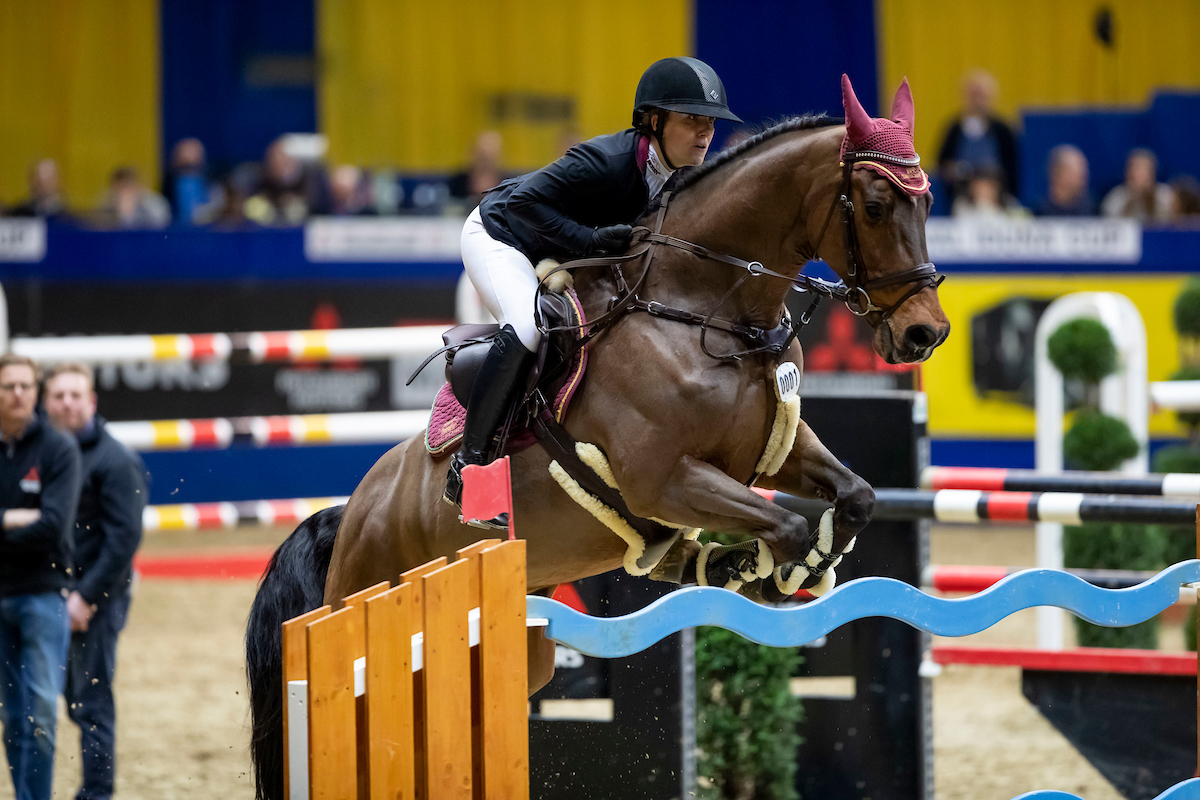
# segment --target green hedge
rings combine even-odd
[[[1052,333],[1048,340],[1048,357],[1066,380],[1079,380],[1089,383],[1098,383],[1118,368],[1117,351],[1109,331],[1102,323],[1094,319],[1080,318],[1064,323]]]
[[[1167,562],[1168,542],[1172,538],[1165,525],[1133,525],[1114,523],[1088,523],[1081,526],[1068,526],[1064,528],[1063,548],[1065,565],[1072,568],[1096,569],[1160,570]],[[1075,622],[1078,645],[1088,647],[1115,647],[1153,649],[1157,647],[1158,633],[1158,617],[1136,625],[1123,628],[1111,628],[1096,626],[1076,618]]]
[[[1137,455],[1140,448],[1129,427],[1123,420],[1103,414],[1091,407],[1078,411],[1070,429],[1065,435],[1063,441],[1064,462],[1068,468],[1101,471],[1116,469],[1124,461]]]
[[[758,645],[722,628],[708,627],[696,629],[697,744],[698,799],[707,800],[799,800],[795,787],[797,752],[802,740],[796,729],[803,715],[801,701],[790,693],[790,679],[803,661],[798,648],[775,648]]]
[[[1200,280],[1192,279],[1177,298],[1174,305],[1173,314],[1175,327],[1180,336],[1189,337],[1200,337]]]

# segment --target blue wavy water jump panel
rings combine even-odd
[[[1038,606],[1058,606],[1098,626],[1123,627],[1146,621],[1178,601],[1180,585],[1200,581],[1200,559],[1178,563],[1138,586],[1122,589],[1102,589],[1060,570],[1030,569],[1008,576],[983,592],[961,599],[938,599],[896,579],[873,577],[852,580],[809,604],[787,608],[761,606],[738,594],[723,589],[694,587],[673,592],[634,614],[612,618],[589,617],[548,598],[527,596],[527,617],[549,619],[546,633],[551,639],[587,655],[604,658],[624,657],[644,650],[669,635],[689,627],[716,626],[731,630],[757,643],[777,647],[798,646],[814,640],[851,621],[868,617],[885,617],[900,620],[931,634],[956,637],[977,633],[1018,611]]]
[[[1177,784],[1157,796],[1154,800],[1200,800],[1200,778],[1193,778]],[[1084,800],[1072,793],[1053,790],[1037,790],[1020,795],[1012,800]]]

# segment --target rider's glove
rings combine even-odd
[[[623,253],[628,249],[632,236],[633,229],[630,225],[620,224],[598,228],[592,232],[585,256]]]

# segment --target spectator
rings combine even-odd
[[[17,799],[50,800],[53,779],[58,697],[63,690],[70,635],[67,594],[72,584],[72,532],[80,491],[80,453],[73,439],[53,429],[35,410],[38,393],[37,367],[30,358],[9,354],[0,357],[0,439],[5,444],[0,460],[0,508],[4,509],[0,526],[0,712],[6,756]]]
[[[103,225],[120,228],[162,228],[170,223],[170,207],[164,197],[144,186],[136,169],[128,165],[114,170],[110,179],[109,189],[99,212],[99,220]]]
[[[953,199],[962,191],[975,173],[981,169],[998,170],[1002,176],[1004,191],[1010,195],[1017,195],[1018,156],[1016,138],[1010,127],[994,114],[993,105],[997,92],[996,80],[988,73],[980,69],[967,74],[962,81],[963,103],[962,114],[947,131],[937,159],[939,173]]]
[[[61,191],[58,166],[54,160],[47,158],[39,161],[31,167],[28,175],[29,189],[29,198],[7,212],[9,216],[25,217],[61,218],[66,216],[67,210],[65,199]]]
[[[1060,144],[1051,150],[1048,160],[1048,173],[1049,183],[1047,195],[1038,206],[1036,213],[1040,216],[1094,216],[1096,211],[1094,202],[1088,188],[1088,162],[1081,150],[1071,144]]]
[[[115,771],[115,710],[112,690],[118,634],[124,626],[129,606],[133,556],[142,537],[142,513],[147,494],[140,460],[107,432],[105,420],[97,414],[92,371],[85,363],[65,363],[54,368],[46,379],[44,404],[50,422],[61,431],[77,439],[82,455],[82,486],[74,529],[75,588],[66,599],[71,631],[65,692],[69,717],[81,728],[82,785],[76,797],[88,800],[108,800],[113,794]]]
[[[472,159],[466,170],[451,177],[449,181],[450,197],[466,201],[466,212],[474,209],[479,203],[484,193],[500,184],[507,176],[501,171],[502,137],[497,131],[485,131],[477,137],[474,147]]]
[[[196,138],[185,138],[176,143],[172,151],[170,167],[164,179],[163,193],[170,202],[175,222],[189,225],[207,224],[214,218],[221,203],[220,186],[211,186],[207,177],[206,156],[203,144]]]
[[[960,218],[989,218],[1022,216],[1026,214],[1025,209],[1009,194],[1005,191],[1002,176],[997,168],[984,167],[976,171],[964,189],[954,201],[952,207],[952,216]]]
[[[1195,227],[1200,221],[1200,181],[1189,175],[1181,175],[1171,181],[1170,186],[1172,192],[1171,215],[1172,222],[1180,226]]]
[[[337,216],[352,216],[376,213],[371,206],[370,183],[364,179],[362,172],[356,166],[344,165],[333,171],[330,182],[330,213]]]
[[[280,137],[267,148],[263,166],[255,188],[243,205],[244,217],[263,225],[300,225],[310,214],[323,214],[328,212],[327,189],[322,171],[314,167],[308,167],[288,151],[285,138]]]
[[[1172,191],[1168,185],[1157,182],[1157,159],[1153,152],[1147,149],[1139,148],[1129,152],[1125,167],[1125,182],[1112,189],[1101,202],[1101,213],[1107,217],[1122,217],[1136,219],[1144,223],[1165,223],[1171,221]]]

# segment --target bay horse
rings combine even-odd
[[[922,362],[946,338],[950,327],[938,301],[936,274],[928,262],[924,226],[932,202],[925,183],[914,190],[911,145],[913,110],[907,81],[898,90],[890,121],[869,118],[843,76],[846,123],[821,116],[799,116],[770,128],[698,168],[676,185],[668,208],[657,213],[658,244],[637,287],[642,299],[767,330],[779,326],[786,297],[805,262],[820,257],[847,283],[846,303],[874,327],[874,350],[889,363]],[[874,500],[872,488],[837,461],[801,420],[788,456],[771,476],[756,473],[776,420],[775,368],[783,361],[802,369],[802,349],[791,337],[782,352],[713,357],[746,350],[744,337],[714,327],[686,324],[654,313],[623,313],[588,345],[588,370],[563,423],[573,438],[599,447],[630,513],[684,527],[741,534],[764,540],[776,564],[802,564],[818,543],[804,518],[764,499],[749,484],[833,501],[832,548],[826,540],[822,557],[840,555],[869,520]],[[368,472],[345,507],[322,512],[299,526],[272,558],[252,610],[246,640],[253,720],[253,749],[259,798],[278,797],[282,784],[280,625],[287,619],[382,581],[396,581],[400,573],[482,539],[480,531],[460,522],[457,509],[442,500],[448,457],[432,457],[419,434],[388,451]],[[565,493],[549,472],[551,458],[543,447],[530,447],[511,457],[514,530],[527,541],[528,591],[539,591],[623,566],[628,544]],[[614,274],[591,269],[574,284],[588,320],[603,316],[620,288]],[[538,630],[530,635],[530,693],[546,683],[553,672],[553,647]],[[636,275],[638,260],[625,267]]]

